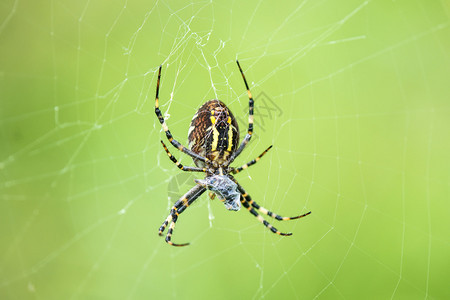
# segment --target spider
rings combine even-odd
[[[254,101],[241,67],[236,59],[237,65],[244,81],[249,99],[249,107],[248,132],[239,146],[239,129],[238,124],[231,111],[222,101],[215,99],[208,101],[201,106],[192,119],[188,134],[189,149],[184,146],[174,139],[165,121],[159,108],[159,89],[162,65],[159,68],[155,101],[155,112],[169,141],[174,147],[188,155],[193,159],[196,167],[182,165],[170,152],[161,139],[161,143],[168,156],[180,170],[188,172],[202,172],[206,174],[205,179],[195,179],[196,185],[177,201],[171,209],[169,215],[158,230],[161,237],[166,228],[170,224],[165,240],[169,244],[173,246],[186,246],[190,243],[177,244],[170,241],[179,215],[207,190],[209,190],[209,197],[213,200],[217,194],[218,199],[224,203],[226,209],[234,211],[240,210],[241,204],[265,226],[274,233],[283,236],[289,236],[293,233],[284,233],[279,231],[263,218],[256,210],[279,221],[296,219],[308,216],[311,212],[293,217],[282,217],[257,204],[236,180],[232,175],[244,170],[258,162],[272,147],[270,146],[256,158],[238,168],[230,167],[231,163],[240,155],[252,137],[254,116]]]

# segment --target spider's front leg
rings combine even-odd
[[[279,235],[288,236],[293,234],[291,233],[283,233],[279,231],[272,225],[268,221],[264,220],[262,216],[258,214],[254,208],[255,208],[262,213],[271,217],[279,221],[291,220],[301,218],[310,215],[311,211],[307,213],[300,215],[292,217],[283,217],[275,213],[274,213],[259,205],[254,201],[252,200],[250,196],[237,181],[233,177],[233,181],[237,184],[239,192],[241,193],[241,202],[246,209],[253,215],[257,218],[259,222],[260,222],[274,233]]]
[[[304,214],[292,217],[284,217],[272,212],[261,206],[253,200],[252,199],[250,195],[246,193],[246,192],[238,183],[238,188],[242,195],[245,199],[248,204],[255,208],[262,213],[271,217],[279,221],[281,221],[292,220],[301,218],[311,214],[311,211],[308,212]]]
[[[165,230],[168,224],[170,223],[169,229],[165,239],[167,243],[173,246],[186,246],[190,243],[177,244],[172,242],[171,239],[176,222],[180,214],[189,206],[200,196],[204,193],[206,189],[200,185],[196,185],[183,196],[175,203],[170,211],[170,213],[159,229],[159,235],[161,236]]]

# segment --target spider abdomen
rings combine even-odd
[[[193,117],[189,130],[188,136],[189,148],[196,153],[220,164],[224,163],[227,159],[237,148],[239,141],[239,129],[238,124],[232,113],[226,105],[220,100],[214,99],[208,101],[202,105]],[[200,167],[204,167],[204,162],[194,159],[194,163]]]

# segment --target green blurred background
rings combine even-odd
[[[283,298],[358,299],[365,298],[422,299],[449,299],[450,257],[449,219],[450,207],[450,87],[450,7],[448,1],[293,1],[279,4],[269,1],[232,2],[226,1],[175,2],[123,1],[5,1],[0,4],[0,299],[147,299],[152,298],[279,299]],[[256,165],[236,177],[258,203],[284,216],[313,211],[307,218],[288,222],[269,221],[282,231],[295,233],[286,239],[272,234],[246,211],[228,212],[220,202],[203,196],[180,217],[172,240],[192,243],[188,248],[170,247],[156,234],[172,203],[202,175],[182,174],[168,159],[158,140],[165,138],[153,111],[157,67],[163,63],[161,103],[172,133],[185,144],[191,118],[202,103],[214,97],[223,100],[239,119],[242,135],[246,130],[248,99],[234,59],[239,58],[255,97],[255,136],[235,165],[251,160],[272,143],[275,147]],[[185,164],[192,165],[192,160],[171,147],[173,154]]]

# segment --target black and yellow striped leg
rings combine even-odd
[[[251,205],[251,206],[255,208],[262,213],[275,219],[279,221],[281,221],[292,220],[301,218],[311,214],[311,211],[307,213],[300,215],[292,217],[284,217],[270,211],[263,207],[259,205],[254,201],[252,200],[250,195],[246,193],[246,191],[235,181],[237,183],[239,192],[241,193],[247,203]]]
[[[171,239],[176,222],[180,214],[188,207],[200,196],[204,193],[206,189],[200,185],[196,185],[183,196],[175,203],[170,211],[170,213],[159,229],[159,235],[161,236],[165,230],[168,224],[170,224],[168,232],[166,236],[165,241],[169,244],[173,246],[186,246],[190,243],[177,244],[172,242]]]
[[[185,147],[176,140],[173,137],[165,121],[159,108],[159,91],[161,72],[162,66],[160,66],[158,75],[156,92],[155,103],[155,113],[158,118],[159,122],[161,123],[162,127],[165,132],[167,138],[171,144],[179,150],[187,154],[192,157],[201,161],[206,162],[208,161],[208,159],[193,152],[187,148]]]
[[[184,171],[193,172],[207,172],[207,168],[200,168],[196,167],[184,166],[180,163],[177,160],[170,152],[162,140],[161,139],[161,143],[167,154],[171,160],[171,161],[175,163],[178,168]]]
[[[247,208],[248,211],[257,218],[259,222],[260,222],[270,230],[274,233],[280,235],[285,236],[289,236],[293,234],[291,233],[285,233],[281,232],[278,230],[255,211],[254,208],[249,205],[249,204],[241,194],[241,202],[244,207]]]
[[[249,99],[249,120],[248,131],[245,137],[236,151],[230,158],[229,163],[231,163],[237,157],[238,157],[250,140],[252,136],[253,132],[254,114],[254,101],[243,71],[237,59],[236,62],[240,71],[246,87]]]
[[[232,168],[231,172],[234,174],[236,174],[245,169],[246,169],[254,164],[260,160],[272,147],[272,145],[271,145],[262,153],[256,158],[240,167],[236,168]]]

